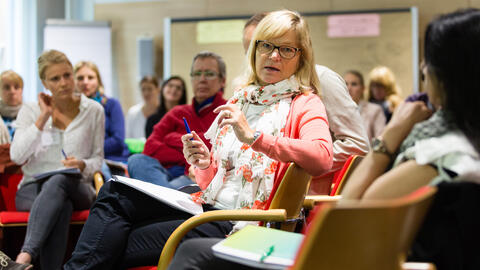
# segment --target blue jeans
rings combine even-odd
[[[168,169],[164,168],[159,162],[158,160],[146,155],[142,154],[136,154],[129,157],[128,162],[128,170],[130,177],[147,182],[174,189],[177,189],[186,185],[193,184],[193,182],[191,179],[184,175],[184,166],[174,166]]]

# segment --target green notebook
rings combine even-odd
[[[250,266],[268,269],[283,269],[294,264],[295,256],[304,236],[301,234],[289,232],[257,226],[249,225],[222,241],[212,247],[215,255],[221,258]]]

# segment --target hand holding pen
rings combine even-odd
[[[66,159],[62,160],[62,162],[65,167],[74,168],[78,168],[82,173],[86,166],[85,162],[82,160],[78,160],[74,157],[70,156],[71,157],[67,156],[67,155],[63,149],[61,149],[62,154],[64,157]]]
[[[201,169],[205,169],[209,167],[211,161],[210,159],[210,155],[208,147],[207,147],[199,136],[195,131],[191,131],[185,118],[183,118],[186,130],[188,133],[182,136],[183,149],[183,153],[185,158],[188,163],[197,167]]]

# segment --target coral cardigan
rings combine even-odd
[[[293,99],[284,130],[284,136],[280,137],[267,134],[262,134],[251,146],[253,150],[264,153],[271,158],[280,161],[276,173],[274,181],[274,186],[271,194],[274,194],[277,187],[284,175],[290,162],[294,162],[307,171],[310,175],[319,176],[325,173],[331,169],[333,162],[332,138],[330,134],[328,122],[324,105],[318,96],[312,93],[306,93],[297,96]],[[217,171],[213,161],[210,166],[203,170],[197,168],[195,171],[197,184],[203,189],[207,187]]]

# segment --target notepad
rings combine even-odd
[[[35,180],[39,181],[50,177],[57,174],[65,174],[74,176],[81,177],[81,171],[77,168],[64,168],[56,170],[45,172],[44,173],[36,174],[33,176]]]
[[[296,253],[299,248],[304,236],[301,234],[272,229],[259,226],[249,225],[218,243],[212,247],[215,256],[249,266],[267,269],[283,269],[289,266],[293,265]],[[263,262],[260,261],[263,256]]]
[[[194,202],[189,194],[169,188],[150,183],[135,179],[116,175],[114,175],[111,180],[127,185],[144,193],[149,196],[167,204],[168,205],[176,209],[195,215],[203,213],[203,209],[202,205]]]

